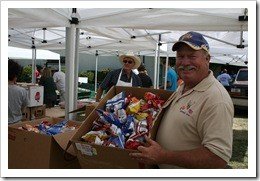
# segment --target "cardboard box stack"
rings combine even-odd
[[[128,95],[129,94],[138,98],[142,98],[146,92],[151,92],[159,96],[166,101],[172,94],[173,92],[162,90],[144,88],[124,87],[116,86],[111,88],[104,98],[100,101],[96,108],[92,111],[72,138],[73,145],[78,158],[80,164],[82,168],[93,168],[97,169],[102,168],[106,169],[111,168],[145,168],[145,166],[130,158],[129,153],[136,150],[123,149],[115,147],[110,147],[99,145],[97,145],[81,141],[81,137],[85,134],[91,130],[93,122],[99,118],[95,110],[99,109],[103,109],[107,101],[112,98],[116,95],[123,91]],[[163,109],[157,115],[154,120],[154,124],[151,133],[151,139],[155,138],[158,127],[163,114]]]
[[[43,121],[47,121],[52,124],[55,124],[60,122],[65,119],[57,118],[46,118],[32,121],[28,121],[11,125],[8,126],[8,169],[40,169],[57,168],[61,169],[66,168],[80,168],[77,159],[67,160],[64,157],[64,152],[70,139],[75,133],[80,125],[80,123],[73,121],[68,121],[68,126],[75,126],[77,129],[61,133],[51,136],[21,129],[18,128],[28,124],[32,126],[39,125]],[[67,151],[70,156],[75,155],[72,145]]]
[[[24,121],[38,119],[45,117],[46,111],[45,112],[46,107],[43,103],[44,89],[44,87],[37,84],[29,83],[18,83],[16,84],[24,88],[28,91],[29,103],[29,104],[23,113],[23,117],[22,121]]]
[[[37,85],[39,84],[25,83],[18,83],[16,84],[24,88],[28,91],[29,99],[29,103],[28,107],[42,106],[43,104],[44,87],[42,86]]]
[[[42,118],[46,117],[46,106],[45,104],[41,106],[31,107],[26,107],[23,113],[23,116],[22,121],[28,121]]]

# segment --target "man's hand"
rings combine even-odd
[[[147,146],[139,146],[138,149],[139,152],[135,153],[131,153],[129,154],[131,158],[138,160],[140,162],[150,165],[163,163],[164,157],[165,159],[166,152],[159,144],[146,136],[145,137],[145,138],[147,142]]]

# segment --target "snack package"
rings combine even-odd
[[[113,124],[119,127],[122,127],[122,124],[116,115],[117,114],[107,112],[100,109],[98,109],[96,110],[98,114],[103,121],[107,123]]]
[[[87,133],[81,137],[82,139],[83,140],[89,143],[96,143],[94,144],[99,143],[97,144],[102,145],[104,141],[108,138],[108,136],[105,131],[101,130],[99,131],[91,131]]]
[[[105,110],[99,109],[96,110],[99,116],[99,119],[93,122],[92,130],[81,138],[88,142],[95,143],[100,145],[114,147],[130,149],[137,149],[138,146],[145,144],[145,135],[148,137],[153,126],[153,121],[160,109],[164,103],[164,100],[162,100],[156,95],[150,92],[146,92],[144,95],[144,99],[139,99],[130,95],[126,96],[124,92],[121,92],[108,101],[106,105]],[[99,134],[100,130],[102,134],[106,134],[105,140],[103,136]]]
[[[155,99],[158,97],[156,95],[150,92],[146,92],[144,95],[144,98],[146,101]]]
[[[131,135],[133,132],[135,128],[135,121],[133,116],[132,115],[128,115],[127,118],[127,120],[125,124],[123,125],[121,130],[122,130],[123,135],[127,137]]]
[[[125,92],[122,92],[118,94],[111,99],[107,101],[106,106],[106,110],[107,112],[111,112],[111,113],[115,112],[120,109],[124,108],[126,99]]]
[[[125,137],[121,134],[116,135],[118,136],[111,136],[108,140],[109,145],[107,146],[111,146],[110,144],[114,145],[116,147],[124,149],[125,141]]]
[[[137,101],[133,102],[129,102],[131,103],[127,106],[126,113],[129,114],[134,114],[138,112],[139,112],[141,105],[141,101],[139,100],[140,101],[135,102]]]

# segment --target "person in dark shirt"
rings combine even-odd
[[[142,87],[151,88],[153,87],[153,84],[151,78],[148,76],[147,71],[144,65],[142,63],[138,68],[138,72],[139,72],[138,76],[139,76],[142,82]]]
[[[39,85],[45,86],[44,87],[44,105],[45,103],[47,108],[51,107],[55,107],[54,106],[57,100],[56,88],[56,84],[54,82],[54,78],[53,80],[51,69],[46,67],[47,68],[44,68],[42,75],[39,81]]]
[[[113,86],[120,86],[137,87],[141,87],[142,85],[141,78],[140,80],[139,76],[135,74],[135,73],[131,70],[136,69],[140,66],[141,62],[140,58],[132,54],[129,53],[124,55],[119,56],[119,59],[123,66],[121,69],[118,69],[108,73],[108,74],[100,85],[97,91],[96,99],[97,103],[100,99],[102,95],[104,90],[107,91]]]

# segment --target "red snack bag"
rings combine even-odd
[[[146,120],[147,120],[148,127],[148,131],[150,134],[153,124],[153,114],[151,113],[147,116]]]
[[[154,94],[150,92],[146,92],[144,95],[144,98],[146,101],[155,99],[157,96]]]
[[[139,142],[134,140],[128,140],[125,145],[125,148],[128,149],[132,149],[137,150],[138,146],[139,146],[143,145]]]
[[[145,103],[145,104],[141,106],[140,111],[142,112],[147,110],[152,107],[151,106],[149,103]]]
[[[152,103],[155,108],[161,108],[165,101],[164,100],[156,99],[158,100],[153,100]]]

